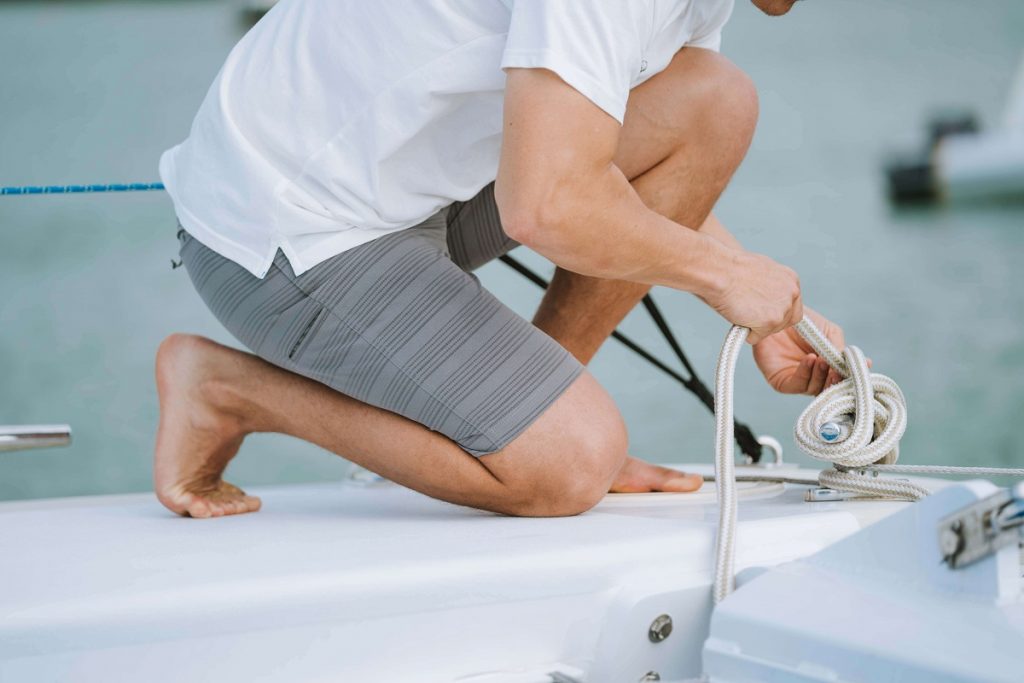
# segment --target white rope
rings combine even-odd
[[[716,484],[719,507],[719,521],[716,545],[716,571],[714,587],[714,599],[716,604],[733,590],[734,580],[734,564],[736,501],[733,442],[734,436],[733,405],[733,387],[736,363],[743,345],[749,333],[749,329],[733,325],[727,335],[719,356],[715,385],[716,448],[715,465]]]
[[[943,474],[997,476],[1024,476],[1024,468],[981,467],[969,466],[910,465],[901,465],[897,464],[887,465],[879,465],[868,466],[865,470],[869,472],[916,474]]]
[[[1024,476],[1024,469],[1002,468],[897,465],[898,446],[908,424],[905,399],[898,385],[888,376],[870,372],[865,356],[856,346],[849,346],[840,353],[810,319],[805,317],[794,328],[823,359],[845,379],[815,397],[798,419],[794,431],[795,442],[807,455],[834,465],[819,474],[819,483],[828,488],[856,493],[863,496],[915,500],[928,496],[930,491],[921,485],[902,480],[873,477],[878,472]],[[714,598],[717,604],[733,590],[736,519],[736,501],[733,436],[733,402],[735,369],[739,354],[750,330],[734,325],[728,333],[720,353],[716,374],[716,445],[715,464],[719,509]],[[822,429],[828,422],[844,426],[831,442],[821,437]]]

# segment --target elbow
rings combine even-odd
[[[499,210],[502,227],[508,237],[520,244],[535,250],[542,248],[539,242],[545,233],[550,231],[550,226],[546,225],[548,218],[542,215],[533,207],[524,207],[513,210]]]
[[[576,214],[572,207],[573,203],[570,198],[553,193],[543,197],[524,197],[510,196],[505,193],[496,192],[496,201],[503,230],[512,239],[541,253],[553,248],[557,249],[559,244],[571,240],[571,217]]]

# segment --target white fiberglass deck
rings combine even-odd
[[[131,680],[368,681],[529,681],[549,678],[514,677],[511,671],[583,671],[588,682],[635,680],[659,662],[672,661],[696,675],[700,669],[700,649],[707,632],[716,512],[712,483],[699,494],[612,495],[590,512],[576,518],[526,519],[504,517],[438,502],[397,486],[360,486],[337,483],[254,489],[265,505],[258,514],[203,520],[174,517],[147,494],[0,504],[0,680]],[[804,503],[801,485],[741,484],[738,567],[776,564],[810,554],[905,505],[891,502]],[[671,612],[676,630],[664,643],[652,644],[646,632],[652,618]]]

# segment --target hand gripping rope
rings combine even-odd
[[[815,397],[797,420],[794,432],[795,442],[807,455],[834,465],[819,474],[821,486],[871,497],[917,500],[931,493],[923,486],[905,481],[875,478],[867,473],[886,472],[1024,476],[1024,469],[1003,468],[896,465],[899,442],[907,427],[907,414],[904,396],[896,383],[885,375],[870,372],[865,356],[856,346],[849,346],[840,353],[808,317],[804,317],[794,328],[825,361],[845,379]],[[716,374],[716,443],[715,462],[719,509],[714,596],[716,604],[733,591],[736,523],[736,496],[733,447],[733,418],[734,378],[737,359],[749,332],[748,328],[733,326],[727,335],[720,354]]]

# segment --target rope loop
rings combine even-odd
[[[818,395],[802,412],[794,427],[794,438],[799,448],[812,457],[845,468],[858,468],[876,464],[893,464],[898,460],[899,444],[907,425],[906,399],[896,382],[884,375],[870,372],[866,358],[857,346],[849,346],[840,353],[806,316],[796,327],[801,336],[845,379]],[[822,438],[822,428],[830,424],[843,427],[832,441]]]

